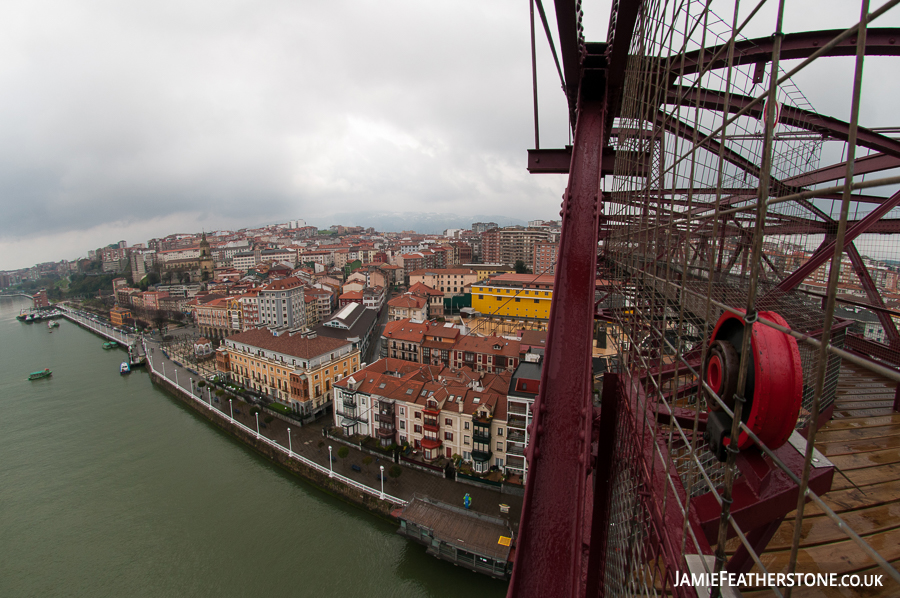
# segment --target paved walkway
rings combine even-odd
[[[450,480],[406,466],[401,463],[402,473],[398,478],[390,478],[386,472],[393,463],[389,458],[373,456],[373,461],[366,467],[362,459],[370,454],[349,446],[349,455],[343,460],[337,457],[339,448],[346,445],[323,436],[323,428],[333,426],[331,418],[324,418],[315,423],[307,425],[291,425],[277,418],[265,424],[266,412],[261,412],[259,420],[259,433],[285,447],[289,447],[288,432],[290,426],[290,450],[328,468],[328,446],[332,447],[335,472],[368,486],[379,492],[382,487],[377,477],[380,465],[385,467],[384,492],[409,502],[416,494],[462,507],[465,494],[469,494],[472,500],[471,509],[508,521],[513,530],[517,530],[521,512],[522,498],[485,487],[477,487]],[[257,419],[249,414],[251,405],[236,398],[231,403],[221,398],[217,404],[214,391],[210,392],[209,387],[199,390],[196,386],[201,378],[166,358],[159,347],[158,340],[147,340],[148,359],[152,361],[154,370],[163,372],[171,381],[177,377],[177,385],[189,392],[193,389],[190,381],[194,381],[194,394],[203,398],[214,408],[230,417],[233,409],[233,418],[251,429],[257,429]],[[509,505],[509,514],[501,514],[500,504]],[[354,471],[351,465],[359,465],[361,472]]]

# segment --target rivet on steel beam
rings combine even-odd
[[[537,429],[536,436],[540,436],[542,433],[544,428],[543,425],[538,425]]]
[[[533,451],[533,459],[535,459],[539,457],[540,455],[540,449],[537,447],[535,447]]]

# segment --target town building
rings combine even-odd
[[[550,241],[550,233],[546,230],[517,227],[508,227],[488,230],[482,234],[482,261],[489,263],[495,263],[512,265],[521,260],[526,265],[532,264],[534,260],[533,252],[535,243]]]
[[[306,326],[305,315],[305,290],[302,281],[295,277],[291,277],[275,281],[259,289],[258,301],[259,305],[259,323],[266,326],[283,327],[298,329]]]
[[[549,318],[555,276],[547,275],[517,274],[503,274],[472,286],[472,308],[486,317],[512,318],[523,320],[545,320]]]
[[[559,246],[558,243],[539,242],[534,244],[534,254],[532,266],[532,272],[535,274],[548,275],[554,275]]]
[[[348,435],[363,435],[378,438],[383,445],[407,444],[422,455],[425,461],[434,462],[458,455],[479,473],[486,473],[493,467],[504,470],[506,455],[506,392],[511,378],[509,372],[502,375],[479,374],[469,371],[454,371],[439,366],[417,365],[391,359],[382,359],[336,384],[334,394],[334,422]]]
[[[410,285],[421,283],[433,289],[441,291],[446,297],[465,294],[467,286],[479,281],[477,273],[472,268],[447,268],[445,269],[431,269],[417,270],[410,273],[409,278]]]
[[[360,368],[360,353],[353,343],[344,339],[322,336],[313,332],[293,333],[286,329],[262,327],[238,333],[227,338],[217,352],[217,369],[228,374],[232,382],[287,406],[302,415],[317,415],[325,411],[331,403],[333,385]]]
[[[406,293],[388,301],[389,319],[393,321],[402,319],[425,320],[427,316],[428,303],[426,299],[420,296]]]

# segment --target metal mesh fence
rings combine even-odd
[[[705,2],[645,1],[635,24],[620,112],[613,124],[611,143],[616,151],[614,177],[605,193],[604,236],[601,252],[602,277],[617,282],[615,292],[626,298],[626,307],[616,310],[619,351],[615,372],[621,372],[630,401],[639,396],[632,427],[618,426],[606,582],[610,595],[655,595],[666,592],[666,568],[685,564],[680,557],[659,549],[659,527],[672,524],[648,500],[676,506],[682,515],[682,554],[718,554],[717,570],[725,566],[724,538],[749,534],[730,514],[731,491],[742,475],[732,454],[725,463],[709,449],[703,429],[709,407],[722,399],[700,381],[714,326],[724,314],[762,314],[744,325],[773,327],[796,339],[802,367],[802,401],[794,429],[809,430],[813,447],[819,417],[834,404],[844,358],[881,373],[897,376],[878,365],[900,366],[900,341],[892,322],[900,319],[900,302],[889,297],[900,288],[895,248],[883,248],[855,230],[841,262],[830,264],[829,243],[843,241],[845,232],[872,212],[873,196],[856,195],[849,212],[841,214],[841,190],[825,189],[837,179],[818,176],[825,143],[847,143],[845,133],[809,123],[823,122],[783,69],[771,68],[778,51],[748,63],[728,50],[732,42],[747,54],[761,49],[734,32],[742,25],[736,12],[730,23],[711,12]],[[702,538],[691,519],[693,502],[711,497],[723,508],[725,527]],[[801,495],[809,488],[810,450],[800,471],[783,463],[772,449],[757,441],[756,450],[795,481]],[[900,575],[842,520],[838,525],[860,549],[895,580]],[[835,522],[839,520],[812,490],[813,501]],[[800,540],[795,537],[788,552],[794,569]],[[767,319],[764,312],[774,312],[786,320],[787,328]],[[753,359],[742,355],[742,375],[752,368]],[[757,549],[744,543],[760,569]],[[887,209],[880,218],[889,220],[897,210]],[[792,522],[802,525],[802,511]],[[847,128],[855,131],[855,115]]]

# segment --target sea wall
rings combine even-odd
[[[350,486],[287,455],[244,429],[217,415],[218,412],[203,408],[201,404],[190,398],[186,392],[161,376],[151,371],[150,376],[154,384],[163,388],[195,412],[271,461],[321,489],[350,503],[354,504],[382,517],[392,519],[391,511],[398,506]]]

